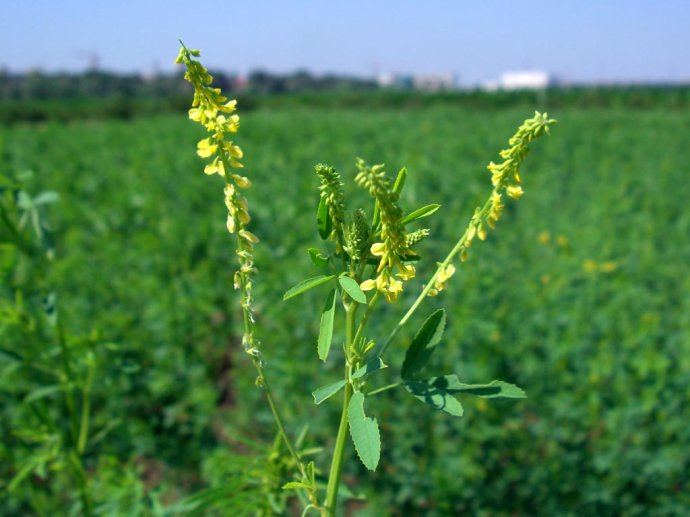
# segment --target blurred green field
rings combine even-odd
[[[690,200],[690,111],[666,109],[568,108],[548,113],[559,120],[550,137],[537,142],[523,169],[524,198],[508,205],[505,216],[486,243],[476,244],[446,291],[420,311],[389,352],[388,381],[394,382],[406,344],[428,313],[442,304],[448,311],[443,371],[454,371],[469,383],[499,378],[523,387],[530,398],[518,401],[466,401],[464,418],[435,413],[399,389],[373,400],[370,411],[381,424],[383,451],[379,470],[371,475],[356,461],[346,462],[344,481],[354,493],[366,494],[368,503],[347,503],[357,515],[514,515],[683,516],[690,507]],[[119,422],[86,457],[102,514],[152,515],[151,494],[165,505],[203,487],[220,486],[234,475],[235,455],[248,454],[247,439],[269,444],[274,436],[271,420],[238,341],[237,300],[231,284],[236,258],[227,235],[221,180],[205,177],[194,147],[202,133],[182,115],[129,120],[36,124],[0,128],[0,167],[11,173],[33,172],[28,191],[57,191],[61,199],[47,210],[57,245],[57,258],[49,274],[70,332],[95,338],[104,361],[95,386],[94,427]],[[318,197],[314,163],[332,163],[346,179],[353,177],[355,157],[386,165],[392,175],[405,164],[410,174],[401,202],[407,210],[438,201],[443,207],[428,223],[433,236],[421,244],[420,280],[429,275],[489,192],[490,175],[485,168],[532,109],[478,110],[442,105],[410,110],[288,107],[244,113],[237,141],[245,151],[245,171],[255,184],[249,195],[253,231],[262,239],[255,252],[259,273],[255,289],[267,367],[294,435],[309,421],[307,444],[326,446],[316,465],[326,471],[340,409],[336,399],[316,408],[309,392],[337,378],[335,357],[324,370],[316,357],[319,297],[308,292],[300,301],[282,303],[282,292],[303,278],[316,275],[305,248],[319,245],[314,216]],[[23,515],[31,498],[40,498],[48,515],[62,512],[72,500],[37,477],[10,495],[3,489],[30,448],[12,430],[18,422],[32,419],[19,407],[28,385],[23,372],[0,354],[0,515]],[[408,287],[402,300],[387,309],[375,327],[382,339],[416,294]],[[3,349],[26,349],[25,337],[7,327],[0,334]],[[7,304],[15,298],[10,283],[0,293]],[[349,185],[348,196],[363,196]]]

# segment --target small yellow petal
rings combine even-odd
[[[384,243],[373,243],[371,247],[371,251],[372,255],[377,256],[382,256],[384,252]]]
[[[258,243],[259,241],[258,237],[257,237],[252,233],[248,231],[243,229],[244,230],[240,230],[239,235],[247,241],[251,243]]]
[[[376,286],[376,280],[374,279],[370,279],[363,281],[360,285],[361,290],[365,291],[369,291],[375,288]]]
[[[231,234],[235,233],[236,225],[235,226],[235,221],[232,215],[228,214],[226,224],[226,226],[228,230]]]
[[[251,187],[251,181],[246,177],[235,174],[232,175],[232,176],[234,180],[238,187],[243,188],[247,188]]]

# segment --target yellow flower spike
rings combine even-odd
[[[519,199],[524,193],[523,189],[519,186],[515,185],[511,186],[507,186],[506,191],[508,196],[514,199]]]

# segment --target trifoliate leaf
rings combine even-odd
[[[327,360],[332,341],[334,321],[336,305],[335,302],[336,289],[334,287],[329,293],[326,298],[321,315],[318,340],[317,349],[319,358],[323,361]]]
[[[415,336],[407,352],[403,362],[401,374],[404,379],[410,378],[424,367],[428,361],[435,347],[441,339],[444,331],[446,318],[444,309],[439,309],[429,316]]]
[[[331,279],[335,278],[335,275],[321,275],[303,281],[294,286],[287,291],[283,296],[283,301],[287,300],[305,292],[306,291],[331,280]]]
[[[363,404],[364,402],[364,395],[360,392],[355,392],[351,397],[348,408],[348,416],[351,436],[359,458],[367,469],[374,471],[378,464],[380,457],[380,451],[381,445],[379,429],[376,419],[370,418],[365,416]]]

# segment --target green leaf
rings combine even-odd
[[[376,469],[380,458],[380,450],[381,446],[379,429],[376,419],[365,416],[363,404],[364,402],[364,395],[360,392],[355,392],[352,396],[348,408],[348,417],[351,435],[355,448],[360,459],[366,468],[373,471]]]
[[[289,289],[283,296],[283,302],[305,292],[306,291],[331,280],[336,277],[334,275],[319,275],[319,276],[308,279],[301,282]]]
[[[336,290],[334,287],[327,296],[321,315],[318,340],[317,348],[318,356],[322,361],[326,361],[332,342],[334,321],[336,305]]]
[[[25,397],[23,401],[26,403],[30,403],[43,398],[49,397],[63,390],[63,386],[59,385],[51,385],[43,387],[34,390]]]
[[[407,175],[407,170],[404,166],[399,172],[397,176],[394,184],[393,191],[394,192],[399,195],[402,191],[404,187],[406,181]]]
[[[408,379],[421,370],[425,366],[439,341],[441,340],[444,330],[446,319],[444,309],[439,309],[430,315],[417,333],[408,349],[402,366],[402,370],[401,374],[404,379]]]
[[[339,278],[339,282],[344,291],[356,302],[362,304],[367,304],[366,294],[362,291],[359,285],[355,280],[350,277],[342,274]]]
[[[425,217],[429,216],[436,212],[441,206],[440,204],[430,204],[418,209],[404,217],[402,220],[402,224],[404,225]]]
[[[450,393],[458,393],[472,395],[484,398],[526,398],[525,392],[520,388],[514,385],[498,380],[494,380],[487,384],[469,384],[461,383],[456,375],[445,375],[447,376],[438,377],[429,381],[433,386],[440,388]]]
[[[320,237],[324,240],[328,239],[332,231],[332,222],[329,213],[328,206],[326,202],[326,198],[321,195],[319,205],[317,211],[317,226]]]
[[[369,375],[388,366],[382,362],[381,357],[377,357],[356,370],[351,376],[352,379],[356,379],[364,377]]]
[[[51,191],[44,191],[35,197],[33,200],[34,205],[39,205],[53,203],[59,200],[59,194],[55,192]]]
[[[312,394],[314,398],[314,403],[317,405],[321,403],[329,398],[335,394],[346,385],[347,381],[343,380],[340,380],[336,382],[316,389]]]
[[[308,251],[311,260],[314,265],[321,268],[325,268],[328,264],[328,257],[323,255],[319,249],[315,248],[309,248]]]
[[[428,381],[406,381],[405,388],[415,397],[426,404],[434,408],[445,412],[454,416],[462,416],[464,411],[461,403],[445,390],[432,384]]]
[[[282,486],[283,491],[284,490],[290,490],[307,489],[311,488],[310,485],[300,481],[291,481],[293,482],[289,482]]]

